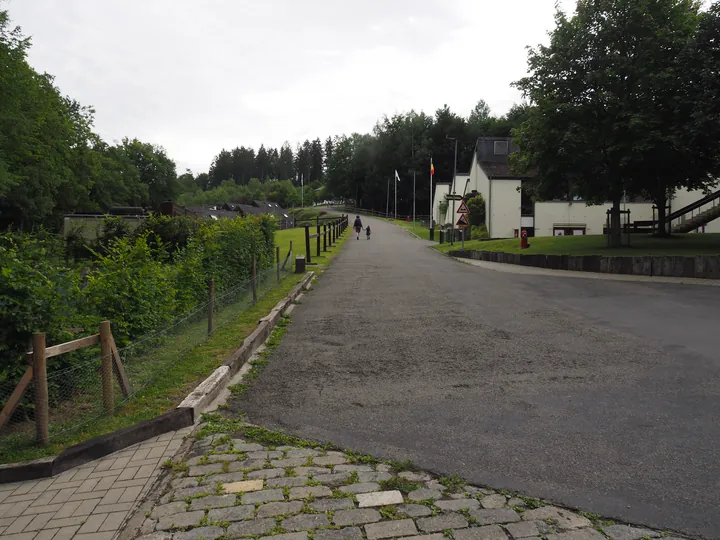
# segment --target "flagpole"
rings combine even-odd
[[[387,188],[387,193],[386,212],[386,219],[389,218],[389,192],[390,184],[390,180],[388,177]]]
[[[415,228],[416,212],[415,187],[416,185],[416,174],[414,170],[413,171],[413,229]]]
[[[395,171],[395,196],[394,213],[394,217],[396,221],[397,219],[397,182],[398,178],[397,171]]]
[[[434,212],[433,203],[433,191],[432,187],[433,183],[433,173],[434,169],[433,168],[432,158],[431,156],[430,179],[430,197],[429,195],[430,203],[430,229],[433,229],[433,216]]]
[[[301,175],[301,206],[305,207],[304,206],[304,179],[302,173]]]

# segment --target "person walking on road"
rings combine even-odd
[[[362,222],[359,215],[355,218],[354,224],[354,228],[357,236],[357,240],[359,240],[359,235],[363,228]]]
[[[368,240],[370,239],[371,231],[371,229],[369,225],[368,224],[365,228],[367,239]]]

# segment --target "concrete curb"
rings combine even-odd
[[[217,369],[183,400],[179,407],[184,407],[192,410],[194,423],[198,421],[203,410],[207,407],[238,372],[259,346],[265,342],[281,317],[299,294],[305,289],[314,276],[314,272],[308,272],[286,297],[279,301],[269,314],[260,319],[258,326],[243,342],[241,346],[224,361],[222,366]]]
[[[190,426],[197,422],[204,407],[210,404],[252,355],[258,347],[264,343],[281,317],[289,308],[297,297],[307,288],[314,277],[314,272],[307,272],[287,296],[278,302],[268,315],[260,319],[258,327],[245,339],[240,347],[233,353],[207,378],[191,392],[175,410],[143,422],[89,440],[70,447],[57,456],[32,461],[0,465],[0,484],[51,477],[72,468],[97,459],[156,436]]]

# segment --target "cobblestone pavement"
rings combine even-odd
[[[161,464],[175,454],[191,428],[170,432],[73,469],[51,478],[10,484],[0,484],[0,538],[8,540],[111,540],[119,531],[132,509],[145,497],[161,471]]]
[[[423,472],[405,470],[409,464],[379,462],[366,456],[302,446],[269,446],[236,438],[239,434],[228,433],[196,441],[186,456],[174,463],[172,478],[143,523],[139,535],[144,540],[186,540],[272,537],[276,540],[376,540],[396,538],[419,540],[497,540],[545,538],[555,540],[637,540],[664,536],[666,540],[674,538],[671,534],[614,523],[593,515],[578,513],[533,499],[464,484],[458,477],[438,478]]]

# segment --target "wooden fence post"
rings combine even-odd
[[[253,302],[256,303],[257,301],[257,278],[256,257],[253,253],[252,264],[252,286]]]
[[[321,254],[321,239],[320,235],[321,231],[321,228],[318,221],[316,228],[316,254],[319,258]]]
[[[328,247],[327,236],[328,231],[327,230],[327,225],[323,224],[323,251],[326,252]]]
[[[281,255],[280,248],[278,245],[276,248],[276,254],[277,264],[276,262],[277,270],[277,282],[280,283],[281,279],[281,269],[280,267],[281,263],[281,259],[280,261]]]
[[[214,328],[214,320],[215,298],[215,282],[212,277],[209,282],[209,295],[208,318],[208,335],[210,335]]]
[[[305,227],[305,233],[306,255],[306,262],[307,264],[311,264],[311,255],[310,238],[309,227],[307,224]]]
[[[289,252],[290,264],[290,273],[294,273],[294,269],[293,262],[294,264],[293,247],[293,242],[294,241],[290,240]]]
[[[100,337],[101,361],[102,370],[101,373],[102,378],[103,398],[104,407],[107,414],[112,414],[114,408],[113,387],[112,352],[112,337],[110,325],[110,321],[102,321],[99,329]]]
[[[37,439],[37,443],[41,445],[46,445],[49,441],[49,424],[48,393],[46,363],[46,342],[44,333],[33,333],[33,373],[35,396],[35,416]]]

